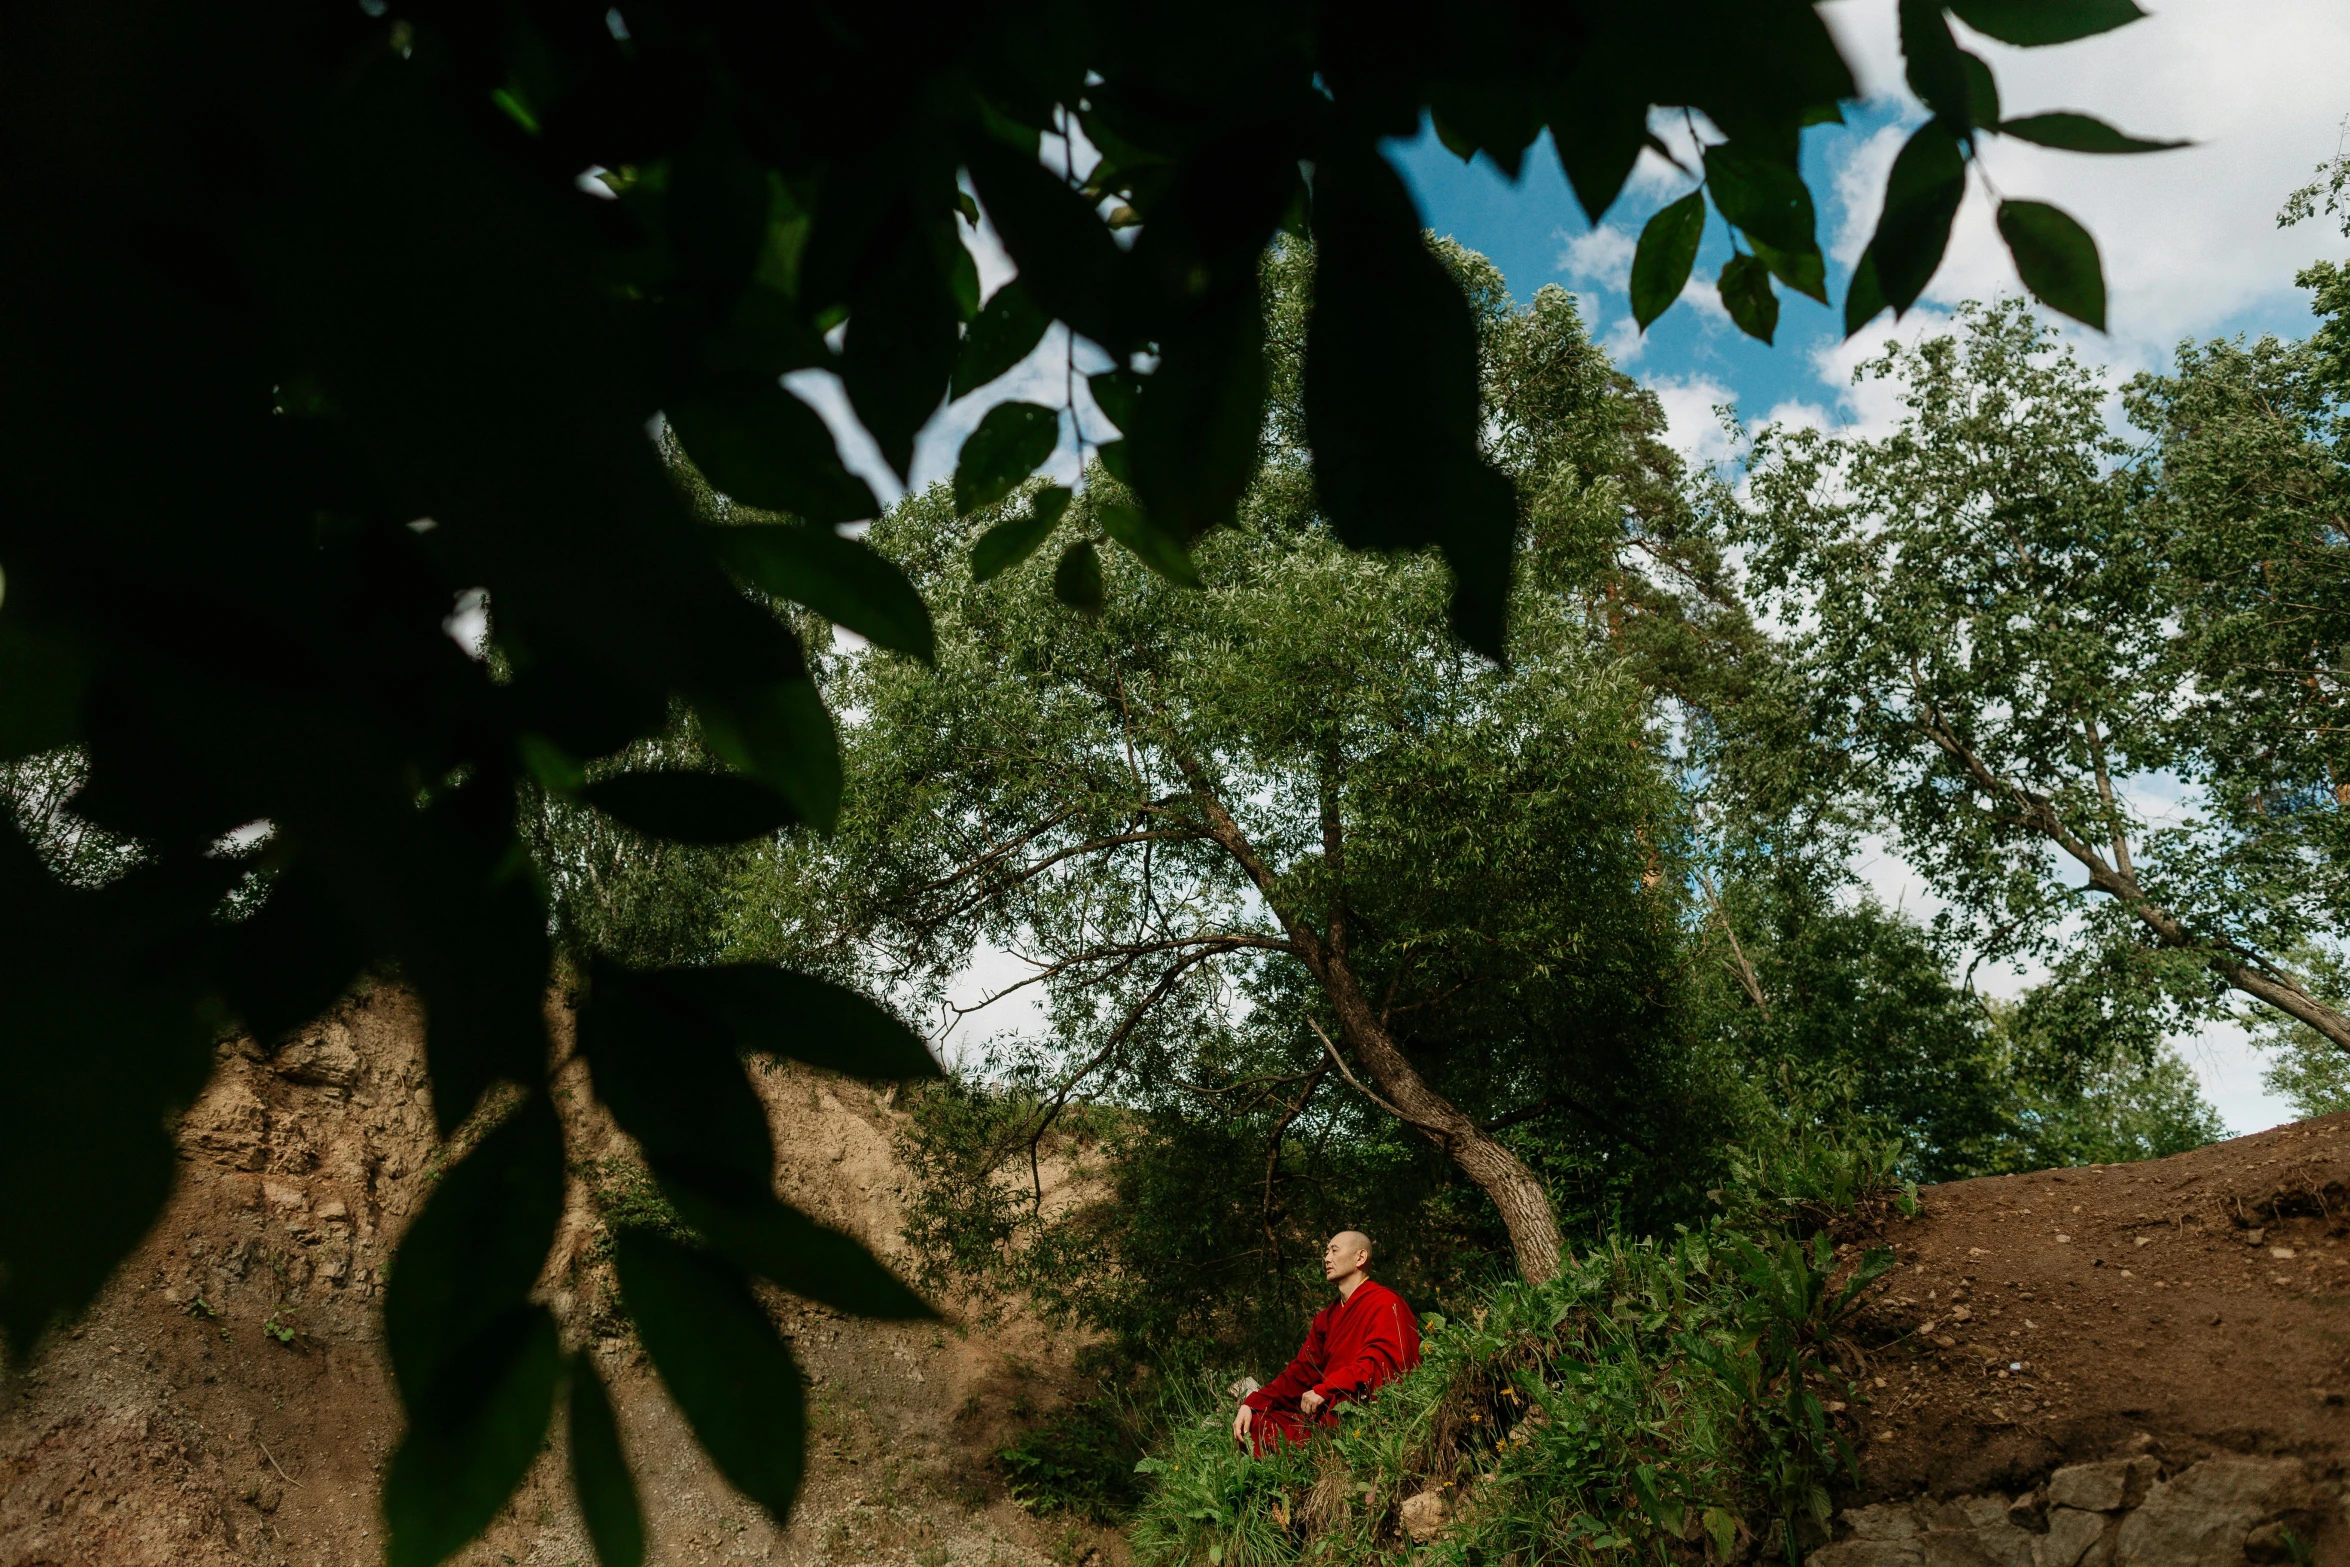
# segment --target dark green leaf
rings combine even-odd
[[[1095,616],[1101,613],[1105,601],[1102,574],[1098,554],[1092,542],[1081,540],[1069,546],[1060,557],[1054,573],[1054,595],[1065,605],[1081,614]]]
[[[824,524],[873,517],[880,509],[869,486],[842,467],[832,434],[815,410],[768,378],[745,378],[725,381],[669,410],[668,421],[687,455],[716,489],[750,506],[782,511]]]
[[[998,289],[965,331],[951,386],[951,396],[958,399],[1009,371],[1034,351],[1051,322],[1016,279]]]
[[[427,1059],[434,1114],[443,1136],[452,1134],[496,1082],[534,1085],[544,1075],[548,1044],[543,996],[550,950],[544,909],[529,878],[515,872],[527,862],[527,850],[514,832],[512,790],[504,779],[487,774],[440,798],[421,819],[406,811],[370,812],[314,827],[306,847],[356,882],[340,895],[364,907],[389,889],[398,900],[395,908],[374,907],[389,955],[397,958],[423,999],[427,1016]]]
[[[1779,315],[1779,303],[1771,286],[1769,268],[1757,256],[1737,254],[1724,264],[1718,283],[1721,300],[1735,324],[1748,335],[1768,344],[1772,341]]]
[[[938,1077],[939,1067],[917,1034],[871,998],[847,986],[790,970],[755,964],[721,964],[661,971],[659,982],[664,991],[702,1012],[728,1031],[733,1051],[781,1055],[824,1069],[872,1080]]]
[[[2106,293],[2098,251],[2093,238],[2079,223],[2055,207],[2035,201],[2002,201],[1996,221],[2026,287],[2045,304],[2102,331],[2105,326]]]
[[[1702,191],[1694,191],[1662,208],[1647,221],[1638,242],[1630,276],[1630,300],[1637,323],[1643,331],[1678,299],[1691,271],[1705,222],[1706,204]]]
[[[460,1347],[431,1396],[408,1400],[410,1423],[385,1477],[383,1496],[390,1567],[437,1567],[487,1527],[523,1479],[545,1443],[562,1357],[555,1322],[544,1307],[519,1305]]]
[[[1118,369],[1090,376],[1087,383],[1097,406],[1122,432],[1131,432],[1136,423],[1141,395],[1141,378],[1130,370]]]
[[[1973,96],[1964,58],[1944,17],[1942,0],[1899,0],[1898,15],[1906,78],[1913,92],[1931,111],[1962,131],[1971,126]]]
[[[90,672],[85,662],[65,644],[28,625],[21,613],[0,614],[0,761],[12,760],[72,743],[81,737],[80,708]]]
[[[931,663],[935,655],[934,633],[928,609],[901,569],[860,540],[843,537],[827,528],[781,524],[713,527],[704,533],[722,560],[763,591],[804,606],[881,647]]]
[[[229,931],[224,978],[227,998],[256,1040],[269,1045],[318,1016],[351,986],[370,957],[370,948],[312,859],[299,856],[272,881],[264,905]]]
[[[580,793],[591,804],[639,832],[677,842],[707,844],[737,843],[769,835],[798,820],[786,801],[768,786],[734,774],[681,771],[622,772],[586,786]]]
[[[1197,589],[1203,585],[1196,566],[1183,544],[1163,531],[1139,508],[1112,503],[1100,509],[1099,520],[1104,530],[1159,575],[1180,586]]]
[[[1027,402],[1006,402],[991,408],[961,446],[953,487],[957,510],[966,513],[995,503],[1016,489],[1038,466],[1049,459],[1059,440],[1059,413],[1054,409]]]
[[[1936,119],[1920,127],[1906,142],[1889,172],[1883,210],[1870,245],[1878,289],[1899,316],[1911,307],[1937,269],[1965,189],[1965,163],[1955,134],[1946,122]]]
[[[1189,539],[1232,521],[1239,499],[1256,473],[1264,403],[1263,318],[1252,265],[1247,274],[1249,286],[1193,303],[1159,333],[1159,365],[1145,378],[1125,443],[1131,467],[1130,484],[1160,522]]]
[[[639,974],[599,961],[579,1013],[579,1042],[593,1077],[596,1094],[658,1173],[691,1170],[706,1184],[747,1195],[767,1194],[773,1182],[773,1146],[765,1112],[747,1077],[741,1055],[719,1022],[673,993],[663,974]]]
[[[1845,309],[1846,331],[1848,338],[1887,308],[1878,280],[1873,254],[1865,248],[1856,265],[1848,288]]]
[[[945,280],[940,277],[924,242],[908,235],[885,264],[860,283],[851,299],[840,373],[853,408],[893,470],[902,477],[909,475],[915,434],[935,414],[949,387],[961,349],[960,314]]]
[[[1554,99],[1549,119],[1554,150],[1588,220],[1595,226],[1612,205],[1632,171],[1646,142],[1647,101],[1620,91],[1621,81],[1609,81],[1609,64],[1602,50],[1586,50],[1573,76]]]
[[[561,1132],[545,1094],[535,1093],[440,1178],[400,1243],[384,1306],[385,1343],[404,1402],[412,1412],[428,1403],[445,1370],[472,1340],[523,1305],[545,1262],[562,1214],[564,1171]]]
[[[980,199],[1038,308],[1116,353],[1120,347],[1113,306],[1118,279],[1125,257],[1091,202],[1042,166],[1034,156],[1024,156],[991,140],[973,142],[966,150],[968,167]]]
[[[837,819],[841,787],[841,767],[837,737],[813,682],[803,678],[762,686],[696,694],[693,701],[711,749],[727,763],[776,787],[809,825],[829,833]]]
[[[973,581],[983,583],[1027,559],[1046,541],[1071,502],[1072,491],[1056,484],[1037,491],[1026,510],[991,527],[973,546],[971,556]]]
[[[1809,192],[1796,169],[1775,159],[1750,154],[1731,143],[1709,147],[1704,157],[1708,188],[1721,215],[1747,235],[1787,254],[1816,254],[1815,215]]]
[[[981,312],[980,280],[975,259],[968,247],[962,243],[958,241],[943,247],[946,254],[946,270],[949,292],[954,301],[958,318],[967,328]],[[958,352],[956,368],[960,369],[960,356]]]
[[[1104,470],[1120,483],[1130,488],[1134,485],[1132,450],[1131,443],[1126,440],[1113,440],[1096,448],[1095,455]]]
[[[759,1302],[736,1270],[719,1259],[643,1231],[625,1229],[617,1239],[617,1261],[624,1302],[666,1387],[721,1473],[780,1524],[786,1521],[804,1469],[805,1411],[801,1375]]]
[[[2141,18],[2146,14],[2131,0],[1948,0],[1949,9],[1970,27],[2000,41],[2021,46],[2040,46],[2064,43],[2106,32]]]
[[[1977,130],[1999,126],[2001,112],[1999,95],[1995,77],[1988,64],[1970,51],[1961,51],[1967,87],[1968,120]]]
[[[822,1225],[765,1194],[714,1191],[687,1178],[667,1178],[661,1184],[682,1219],[734,1263],[787,1291],[860,1316],[890,1320],[929,1320],[937,1316],[930,1306],[886,1269],[854,1238]]]
[[[2132,137],[2090,115],[2068,112],[2050,112],[2000,122],[1997,127],[2001,133],[2051,148],[2085,153],[2108,154],[2133,154],[2176,149],[2193,144],[2184,140],[2154,140]]]
[[[572,1480],[576,1501],[601,1567],[641,1567],[645,1550],[644,1524],[634,1478],[627,1463],[611,1405],[590,1353],[582,1351],[572,1356],[568,1429]]]
[[[95,893],[65,889],[46,873],[12,826],[0,825],[0,1060],[8,1083],[0,1102],[0,1281],[0,1328],[7,1353],[21,1361],[52,1322],[87,1305],[161,1212],[180,1166],[166,1122],[196,1096],[211,1069],[211,1039],[196,992],[175,986],[144,950],[123,941],[126,887]],[[199,935],[212,914],[208,902],[188,908],[184,925]]]
[[[1318,245],[1304,375],[1304,409],[1318,492],[1341,540],[1355,549],[1442,548],[1454,578],[1453,621],[1466,642],[1492,657],[1500,657],[1517,511],[1513,486],[1484,459],[1475,325],[1458,284],[1429,250],[1408,193],[1374,145],[1345,142],[1331,148],[1316,172],[1315,236]]]
[[[1796,253],[1782,252],[1749,234],[1748,240],[1755,254],[1760,257],[1773,275],[1793,289],[1824,304],[1827,298],[1823,257],[1817,249]]]

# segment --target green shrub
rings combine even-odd
[[[1136,1465],[1144,1451],[1144,1422],[1115,1392],[1058,1410],[997,1453],[1012,1500],[1041,1517],[1068,1512],[1108,1526],[1122,1522],[1144,1493]]]
[[[1200,1378],[1158,1449],[1136,1466],[1151,1479],[1132,1532],[1140,1561],[1238,1567],[1362,1559],[1399,1549],[1401,1502],[1431,1488],[1453,1499],[1454,1523],[1414,1556],[1421,1564],[1643,1562],[1732,1557],[1758,1546],[1795,1562],[1804,1543],[1824,1539],[1832,1480],[1853,1461],[1827,1405],[1860,1397],[1834,1365],[1834,1337],[1858,1296],[1892,1263],[1889,1252],[1839,1247],[1823,1224],[1835,1213],[1914,1200],[1893,1178],[1896,1151],[1880,1141],[1792,1127],[1779,1145],[1741,1150],[1721,1218],[1668,1239],[1612,1240],[1584,1252],[1546,1286],[1511,1281],[1487,1293],[1466,1322],[1425,1319],[1423,1365],[1361,1405],[1344,1406],[1337,1429],[1255,1460],[1232,1443],[1219,1377]]]

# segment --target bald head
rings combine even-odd
[[[1365,1233],[1348,1229],[1332,1237],[1325,1250],[1324,1266],[1326,1279],[1338,1287],[1342,1297],[1350,1296],[1354,1288],[1366,1279],[1373,1243]]]

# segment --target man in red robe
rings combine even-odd
[[[1415,1316],[1399,1294],[1367,1277],[1372,1247],[1367,1235],[1351,1230],[1333,1237],[1325,1250],[1324,1275],[1339,1291],[1340,1301],[1317,1312],[1298,1356],[1273,1382],[1245,1396],[1231,1428],[1236,1441],[1260,1456],[1276,1440],[1303,1443],[1309,1423],[1335,1426],[1337,1403],[1368,1397],[1376,1388],[1420,1363],[1420,1341]]]

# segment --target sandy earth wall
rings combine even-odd
[[[408,992],[382,986],[270,1056],[246,1042],[225,1048],[217,1078],[181,1125],[182,1179],[163,1219],[81,1324],[53,1340],[0,1394],[0,1567],[360,1567],[383,1557],[375,1493],[402,1426],[379,1337],[382,1274],[402,1228],[427,1191],[438,1158],[419,1051],[422,1015]],[[1124,1553],[1099,1531],[1041,1524],[1007,1502],[991,1460],[1021,1413],[1049,1406],[1067,1384],[1063,1348],[1019,1322],[982,1334],[947,1325],[866,1323],[776,1294],[771,1303],[810,1380],[811,1477],[788,1528],[777,1528],[709,1468],[614,1309],[595,1192],[630,1173],[627,1143],[594,1108],[576,1064],[557,1080],[575,1164],[568,1208],[541,1292],[572,1343],[590,1345],[604,1367],[645,1498],[655,1563],[1076,1563]],[[893,1110],[864,1085],[786,1068],[753,1076],[769,1109],[788,1197],[895,1258],[904,1175],[892,1154]],[[456,1559],[482,1567],[593,1562],[571,1500],[559,1436],[487,1537]],[[551,1013],[560,1049],[569,1021],[559,1005]]]

